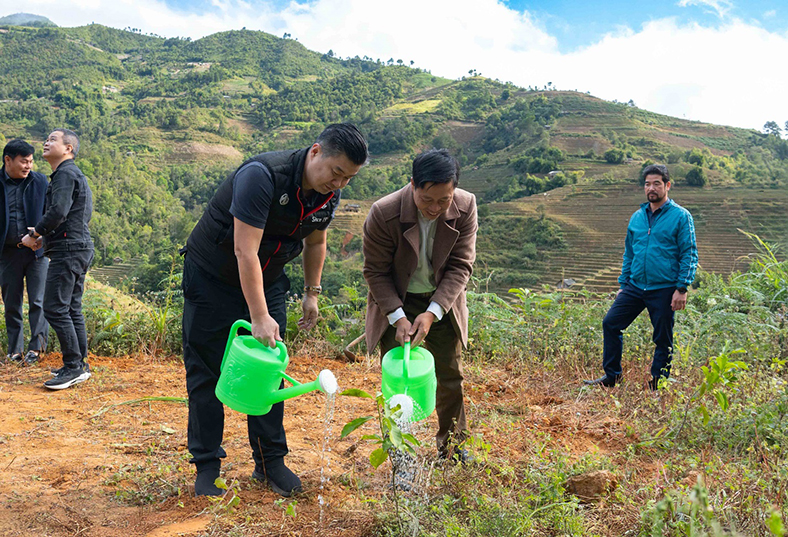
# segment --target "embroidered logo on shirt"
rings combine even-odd
[[[289,201],[289,197],[287,193],[285,193],[280,197],[279,201],[280,205],[287,205]]]

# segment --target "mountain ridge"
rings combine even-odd
[[[59,26],[46,17],[33,14],[21,12],[1,17],[0,18],[0,26],[6,26],[4,25],[15,26],[44,27],[55,27]]]
[[[53,128],[64,126],[76,130],[84,140],[80,162],[93,182],[97,194],[95,232],[102,247],[99,264],[146,255],[161,274],[171,264],[167,259],[187,235],[219,181],[244,158],[257,153],[311,143],[327,123],[354,121],[367,137],[373,158],[343,193],[343,199],[373,200],[407,183],[413,154],[430,147],[445,147],[454,153],[463,165],[462,186],[476,194],[481,205],[511,202],[562,187],[637,182],[640,169],[651,161],[669,164],[676,186],[767,188],[784,189],[788,181],[788,143],[772,134],[681,119],[642,110],[629,103],[609,102],[584,93],[544,88],[524,88],[474,75],[452,81],[392,60],[384,62],[366,57],[342,58],[309,50],[297,41],[251,30],[230,30],[196,40],[150,35],[93,24],[74,28],[41,28],[10,27],[0,34],[0,65],[8,82],[0,87],[0,134],[5,140],[18,136],[40,141]],[[561,247],[562,224],[555,214],[546,216],[556,225],[544,226],[535,215],[517,222],[522,233],[532,233],[541,238],[504,246],[517,250],[502,256],[488,256],[491,270],[518,275],[512,285],[534,284],[551,251]],[[484,216],[491,228],[505,234],[507,215],[495,210]]]

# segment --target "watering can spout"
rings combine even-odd
[[[308,393],[312,391],[319,390],[329,395],[336,393],[338,386],[335,376],[330,370],[322,370],[315,381],[307,383],[300,383],[285,373],[281,373],[283,377],[293,384],[291,387],[277,390],[269,394],[266,398],[267,405],[273,405],[294,397]]]

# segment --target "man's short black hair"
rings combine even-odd
[[[12,160],[19,156],[26,157],[34,154],[34,147],[22,139],[13,139],[6,144],[3,150],[3,162],[6,156],[10,157]]]
[[[433,149],[418,155],[413,161],[412,174],[412,178],[415,188],[423,188],[426,183],[446,183],[451,182],[455,188],[458,184],[460,173],[460,165],[456,158],[451,155],[446,149]]]
[[[62,133],[62,137],[64,145],[72,145],[72,153],[75,159],[79,151],[80,144],[78,135],[73,131],[63,128],[58,128],[53,130],[53,132],[58,132]]]
[[[356,165],[365,165],[369,157],[367,141],[356,126],[350,123],[342,123],[340,124],[331,124],[326,127],[318,137],[316,141],[321,147],[326,156],[335,156],[343,154]]]
[[[648,175],[658,175],[662,177],[664,183],[670,182],[670,178],[668,169],[666,166],[658,164],[651,164],[643,169],[642,176],[643,183]]]

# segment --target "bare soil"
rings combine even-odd
[[[331,479],[322,491],[320,486],[325,396],[315,392],[285,402],[285,425],[291,452],[287,464],[302,477],[305,491],[296,498],[296,517],[285,514],[289,502],[250,478],[253,468],[244,415],[227,409],[225,423],[223,478],[235,488],[242,502],[232,513],[226,506],[232,494],[219,501],[193,495],[194,472],[187,449],[187,406],[182,402],[132,402],[141,398],[159,396],[186,398],[183,366],[179,358],[158,359],[147,357],[89,357],[94,376],[86,382],[64,391],[47,391],[42,385],[52,367],[60,366],[60,355],[49,354],[36,367],[0,366],[0,536],[34,536],[160,537],[182,535],[318,535],[364,536],[374,534],[376,502],[389,492],[387,468],[372,469],[367,457],[374,447],[357,439],[376,430],[372,421],[346,439],[338,440],[342,426],[352,419],[375,411],[371,400],[339,396],[332,425],[327,474]],[[627,442],[620,423],[602,413],[575,412],[578,402],[560,395],[564,381],[515,374],[511,371],[468,367],[466,371],[466,403],[473,430],[491,444],[496,458],[523,462],[548,433],[552,446],[575,456],[625,450]],[[335,372],[342,388],[356,387],[374,394],[379,387],[379,370],[375,358],[354,364],[318,356],[293,356],[287,372],[301,381],[313,380],[324,367]],[[433,413],[421,437],[427,452],[434,452],[432,437],[437,426]],[[321,516],[318,494],[328,502]]]

